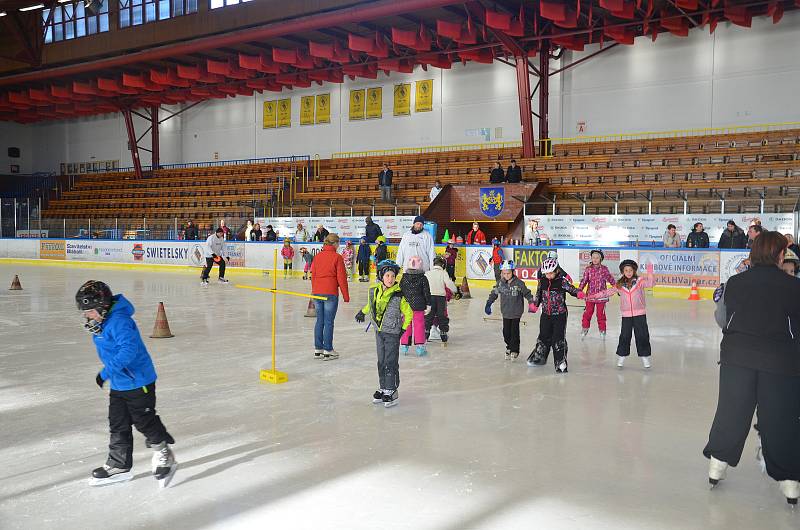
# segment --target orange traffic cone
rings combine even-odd
[[[150,338],[169,338],[174,337],[170,329],[165,311],[163,302],[159,302],[155,324]]]
[[[690,301],[697,301],[701,300],[699,294],[696,280],[692,280],[691,287],[690,295],[688,299]]]
[[[466,276],[464,276],[460,289],[461,289],[462,299],[470,299],[471,297],[468,281]]]
[[[314,318],[317,316],[316,311],[314,299],[309,299],[307,310],[306,314],[303,316],[307,317],[311,317]]]
[[[15,275],[10,288],[8,289],[11,290],[23,290],[18,275]]]

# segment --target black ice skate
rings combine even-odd
[[[549,348],[546,348],[543,342],[537,340],[537,342],[534,349],[529,356],[527,360],[528,366],[540,366],[546,364],[549,352]]]
[[[373,398],[372,400],[373,404],[383,403],[384,390],[380,389],[373,394]]]
[[[92,471],[92,478],[89,479],[89,485],[94,486],[101,486],[119,482],[123,482],[131,480],[133,477],[133,472],[129,469],[123,469],[110,466],[107,464]]]
[[[385,408],[389,408],[397,405],[399,398],[399,394],[397,390],[395,390],[390,393],[384,393],[382,398],[383,404]]]
[[[171,450],[166,442],[161,443],[152,447],[155,449],[151,462],[154,476],[159,482],[160,488],[166,488],[170,483],[178,465]]]

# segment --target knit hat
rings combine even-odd
[[[419,215],[414,218],[413,223],[425,223],[425,220],[423,216]]]

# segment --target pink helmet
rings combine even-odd
[[[407,261],[406,265],[406,269],[413,270],[422,270],[422,261],[421,257],[417,256],[411,256]]]

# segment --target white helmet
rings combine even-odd
[[[557,251],[553,250],[547,252],[547,258],[557,259]]]
[[[542,262],[541,272],[544,274],[553,272],[557,269],[558,265],[558,260],[555,258],[547,258]]]

